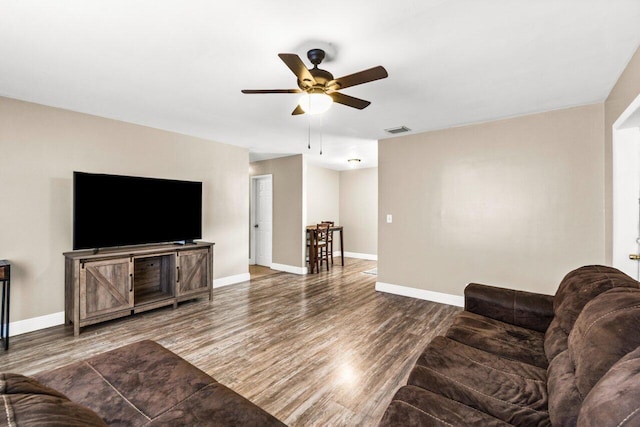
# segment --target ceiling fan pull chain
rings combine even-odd
[[[311,149],[311,115],[308,115],[308,149]]]
[[[319,131],[320,145],[320,153],[318,154],[322,155],[323,153],[322,149],[323,137],[323,120],[321,116],[319,119],[319,127],[320,133]]]

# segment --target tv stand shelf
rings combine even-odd
[[[74,324],[74,335],[78,335],[81,327],[165,306],[172,305],[175,309],[179,302],[202,297],[212,298],[213,268],[213,243],[198,242],[193,244],[179,245],[167,244],[136,246],[106,249],[73,251],[64,253],[65,259],[65,324]]]

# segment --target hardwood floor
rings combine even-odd
[[[142,339],[155,340],[291,426],[330,425],[376,426],[396,390],[406,381],[410,368],[426,344],[448,327],[459,308],[374,291],[376,276],[362,273],[376,267],[376,262],[346,258],[344,268],[337,264],[328,272],[304,276],[282,273],[267,275],[241,284],[215,289],[213,301],[204,300],[180,304],[177,310],[166,308],[84,328],[78,337],[73,337],[73,328],[61,326],[13,337],[9,351],[0,355],[0,371],[29,374],[58,367],[116,347]]]
[[[272,270],[271,268],[259,265],[249,265],[249,271],[251,279],[256,279],[265,276],[278,273],[280,272],[276,270]]]

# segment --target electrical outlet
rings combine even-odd
[[[386,218],[386,222],[388,223],[392,223],[392,216],[391,214],[387,214]]]

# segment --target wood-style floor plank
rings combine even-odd
[[[73,328],[61,326],[13,337],[9,351],[0,355],[0,371],[28,374],[61,366],[142,339],[155,340],[291,426],[328,425],[376,425],[397,389],[406,382],[410,369],[422,350],[433,337],[444,332],[460,309],[453,307],[374,291],[376,276],[362,273],[376,267],[376,262],[346,258],[344,267],[337,264],[328,272],[304,276],[282,273],[254,276],[251,281],[214,290],[213,301],[204,300],[182,303],[177,310],[167,308],[84,328],[78,337],[73,337]]]

